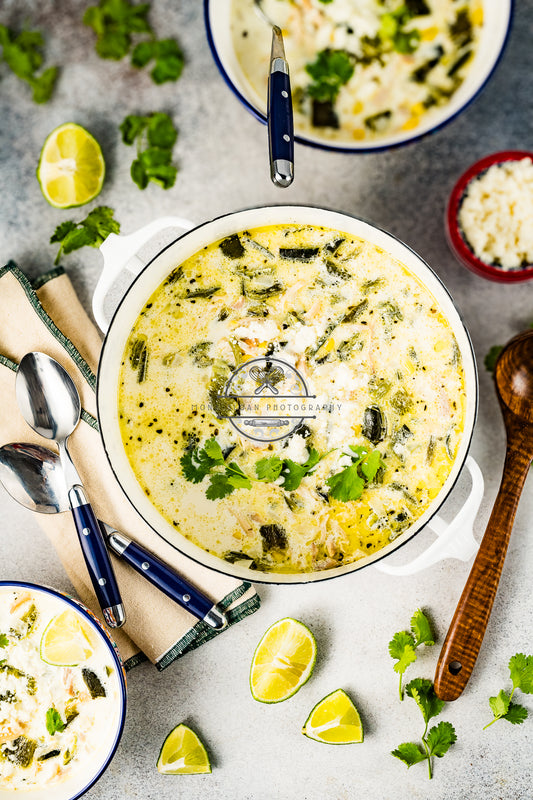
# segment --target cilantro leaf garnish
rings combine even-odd
[[[131,59],[133,67],[142,68],[152,61],[156,62],[150,74],[155,84],[161,84],[167,81],[175,81],[180,77],[184,64],[184,58],[183,53],[176,40],[172,39],[141,41],[133,50]]]
[[[393,756],[399,759],[409,767],[424,760],[428,761],[428,773],[430,780],[432,777],[432,768],[431,757],[443,757],[448,750],[456,740],[456,733],[451,723],[442,721],[428,731],[428,724],[431,719],[439,715],[444,705],[444,701],[440,700],[435,693],[433,684],[429,679],[415,678],[406,687],[406,694],[414,699],[423,717],[425,724],[424,732],[421,737],[421,744],[411,742],[402,744],[395,750],[391,751]]]
[[[398,758],[406,764],[408,768],[409,768],[415,764],[426,759],[426,754],[418,744],[413,742],[405,743],[399,745],[397,749],[391,751],[392,755]]]
[[[509,665],[510,675],[513,685],[513,691],[517,688],[523,692],[529,694],[533,694],[533,655],[526,656],[521,653],[516,653],[510,660]]]
[[[235,462],[231,462],[222,473],[217,472],[210,475],[210,482],[206,492],[206,497],[211,500],[220,499],[230,494],[237,489],[243,488],[250,489],[252,485],[251,481]]]
[[[282,480],[281,487],[289,492],[293,491],[299,487],[303,478],[307,475],[311,474],[320,461],[326,454],[322,455],[314,448],[310,446],[307,460],[302,465],[289,458],[282,459],[278,456],[260,459],[255,465],[257,479],[264,482],[274,482],[281,476]]]
[[[46,712],[46,727],[49,734],[53,735],[57,732],[61,732],[65,729],[66,725],[63,721],[58,711],[54,707],[50,707]]]
[[[167,189],[174,185],[177,173],[177,167],[172,164],[172,149],[176,141],[178,133],[169,115],[162,112],[156,112],[146,115],[128,115],[123,121],[120,126],[123,142],[128,145],[137,144],[137,157],[133,162],[130,169],[132,180],[143,190],[152,181]]]
[[[408,666],[416,660],[416,649],[421,645],[431,646],[435,644],[434,636],[431,630],[430,622],[421,609],[417,609],[413,615],[410,622],[410,632],[402,631],[395,634],[389,644],[389,652],[392,658],[397,660],[394,669],[400,675],[399,684],[399,688],[400,700],[403,700],[402,677]]]
[[[430,756],[443,757],[451,745],[456,742],[457,738],[453,725],[450,722],[442,721],[429,730],[426,741],[429,749]]]
[[[215,439],[209,439],[203,447],[197,447],[186,451],[181,457],[180,462],[185,477],[189,482],[198,483],[202,481],[204,477],[210,473],[213,467],[224,463],[224,458],[220,446]]]
[[[328,102],[333,104],[336,100],[342,86],[348,82],[353,75],[355,59],[353,55],[344,50],[325,49],[318,53],[315,61],[306,65],[305,70],[313,81],[307,88],[308,94],[314,99],[321,103]]]
[[[429,679],[415,678],[408,683],[405,689],[407,695],[413,698],[419,708],[426,723],[431,719],[439,714],[444,706],[444,701],[437,697],[434,690],[433,684]]]
[[[200,483],[205,477],[209,475],[209,485],[206,491],[206,497],[211,500],[221,499],[240,488],[251,489],[252,483],[235,461],[225,465],[223,451],[216,439],[208,439],[202,447],[198,446],[187,451],[181,456],[180,463],[186,480],[195,483]],[[219,467],[223,467],[223,471],[213,471]]]
[[[1,633],[0,636],[0,647],[3,648],[7,647],[9,643],[9,640],[6,634]]]
[[[500,719],[505,719],[513,724],[521,724],[528,716],[528,710],[520,704],[511,701],[517,688],[526,694],[533,694],[533,656],[518,653],[511,657],[509,664],[510,677],[513,685],[512,692],[508,693],[502,689],[497,696],[489,698],[489,704],[493,714],[493,719],[483,729],[488,727]]]
[[[36,74],[42,65],[43,57],[41,53],[44,43],[43,35],[38,31],[23,30],[18,35],[4,25],[0,25],[0,38],[1,58],[18,78],[28,83],[32,90],[34,103],[44,103],[48,101],[52,94],[58,74],[58,67],[48,67],[40,75]]]
[[[257,479],[264,482],[274,482],[279,478],[282,469],[284,465],[284,461],[278,455],[261,459],[257,461],[255,467]]]
[[[96,51],[101,58],[119,60],[131,52],[132,65],[137,68],[142,68],[153,61],[154,66],[150,73],[153,81],[158,84],[168,81],[175,81],[180,77],[184,63],[183,53],[177,41],[173,39],[158,40],[147,18],[150,10],[150,3],[133,4],[128,0],[99,0],[99,4],[87,8],[82,21],[96,32]],[[137,43],[132,50],[133,38],[140,34],[147,34],[149,38]]]
[[[330,496],[342,502],[357,500],[362,494],[366,486],[374,480],[378,471],[383,464],[379,450],[375,450],[370,452],[361,446],[350,446],[351,453],[344,453],[350,456],[352,464],[346,467],[339,472],[335,473],[326,480]]]
[[[110,233],[120,233],[120,223],[113,218],[114,211],[111,207],[101,206],[92,210],[85,219],[77,223],[72,221],[66,221],[58,225],[49,243],[59,243],[60,247],[54,263],[58,263],[62,254],[67,254],[84,246],[99,247]]]

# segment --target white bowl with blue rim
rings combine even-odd
[[[63,780],[41,788],[30,788],[26,791],[3,788],[0,776],[0,800],[11,800],[15,797],[29,797],[33,800],[74,800],[85,794],[103,774],[109,765],[116,751],[123,731],[126,715],[126,681],[124,668],[115,643],[100,622],[88,608],[79,601],[63,593],[49,587],[21,581],[0,581],[0,589],[26,590],[36,595],[51,596],[58,602],[59,613],[68,609],[73,609],[96,637],[103,644],[110,662],[114,667],[114,681],[117,695],[115,712],[111,722],[101,734],[100,748],[86,762],[81,763]]]
[[[317,128],[312,133],[295,131],[295,142],[334,152],[353,153],[376,152],[407,144],[435,132],[454,119],[476,99],[491,77],[501,57],[508,38],[513,14],[514,0],[483,0],[484,19],[479,41],[464,81],[447,103],[437,108],[413,130],[401,131],[370,140],[348,142],[331,140]],[[244,72],[235,52],[230,25],[232,0],[204,0],[204,16],[208,42],[214,59],[226,84],[249,112],[262,122],[266,124],[266,90],[264,101],[259,97]]]

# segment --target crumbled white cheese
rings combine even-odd
[[[300,434],[295,434],[289,438],[287,446],[284,450],[283,454],[285,458],[289,458],[299,464],[303,464],[308,459],[309,455],[308,451],[306,447],[305,440]]]
[[[364,376],[358,375],[354,367],[350,368],[347,364],[343,363],[334,367],[330,372],[329,379],[334,383],[334,394],[337,396],[357,390],[366,387],[368,380],[368,375]]]
[[[316,343],[318,336],[318,331],[316,326],[303,324],[299,322],[294,325],[287,337],[288,343],[284,351],[299,355],[304,353],[307,348]]]
[[[245,325],[240,325],[233,330],[233,335],[239,339],[253,339],[268,342],[277,337],[279,333],[279,329],[274,320],[261,320],[253,319]]]
[[[469,245],[480,260],[487,264],[496,264],[506,270],[533,263],[533,163],[531,158],[525,158],[519,161],[511,161],[493,165],[478,178],[471,181],[467,189],[458,214],[460,225]]]

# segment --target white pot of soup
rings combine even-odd
[[[152,231],[173,223],[159,220],[131,237],[110,236],[102,247],[106,266],[95,296],[95,315],[104,328],[102,298],[120,266],[139,273],[121,300],[106,334],[99,367],[97,397],[100,429],[108,459],[123,490],[137,511],[161,536],[186,555],[216,570],[257,582],[303,583],[354,572],[394,551],[422,529],[449,495],[466,458],[476,416],[477,376],[470,339],[452,299],[436,274],[414,251],[389,234],[361,219],[316,207],[286,205],[248,209],[214,219],[176,238],[144,266],[134,254]]]

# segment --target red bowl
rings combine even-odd
[[[460,178],[455,185],[451,193],[446,213],[446,233],[449,246],[458,261],[475,273],[493,281],[504,283],[522,282],[533,278],[533,264],[514,270],[508,270],[485,263],[477,257],[463,235],[458,219],[460,206],[469,183],[478,177],[492,165],[527,158],[533,159],[533,153],[526,151],[501,151],[485,157],[473,164]]]

